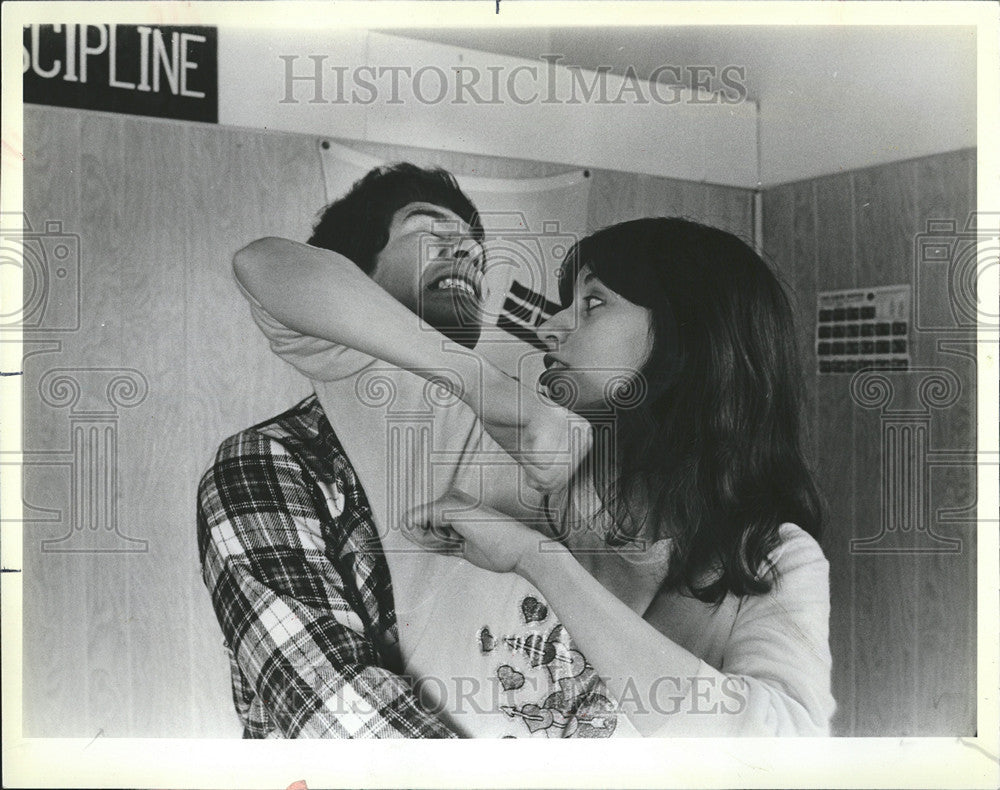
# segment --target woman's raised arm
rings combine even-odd
[[[560,489],[589,447],[589,433],[581,419],[553,403],[541,400],[534,392],[503,372],[481,355],[454,342],[429,327],[342,254],[289,240],[267,236],[248,245],[234,255],[233,270],[240,285],[270,316],[293,331],[349,347],[445,385],[475,411],[492,437],[526,469],[530,482],[541,491]]]
[[[253,242],[236,253],[233,262],[234,273],[241,286],[275,319],[296,332],[350,347],[397,366],[430,377],[434,368],[443,371],[453,369],[462,375],[460,384],[467,388],[476,384],[478,367],[475,357],[456,344],[419,323],[419,319],[343,255],[286,239],[267,237]]]

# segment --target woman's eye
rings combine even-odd
[[[585,297],[584,298],[584,305],[587,312],[589,312],[594,308],[604,304],[604,301],[599,297],[590,295]]]

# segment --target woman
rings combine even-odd
[[[555,514],[565,550],[538,551],[537,533],[495,513],[489,517],[457,495],[413,515],[419,542],[433,549],[457,551],[481,568],[521,574],[539,589],[593,665],[598,667],[642,734],[702,731],[731,733],[754,730],[770,717],[778,732],[825,733],[834,707],[829,691],[828,566],[817,543],[820,521],[817,494],[799,449],[796,355],[790,308],[780,284],[761,259],[739,239],[722,231],[679,219],[642,219],[613,226],[582,240],[569,257],[560,285],[564,309],[538,330],[551,349],[542,379],[555,399],[590,417],[595,426],[594,447]],[[633,563],[664,544],[670,543],[670,565],[657,573],[628,572],[629,554],[620,550],[594,554],[595,546],[634,547]],[[693,713],[700,693],[708,716],[682,716],[655,698],[664,685]],[[636,369],[634,378],[622,379],[621,369]],[[728,708],[730,721],[720,724],[719,712]]]
[[[777,280],[757,254],[731,234],[681,219],[642,219],[610,227],[582,240],[569,254],[561,276],[562,311],[541,327],[538,334],[550,349],[540,384],[553,400],[590,420],[594,444],[566,489],[552,492],[548,516],[555,541],[456,492],[410,514],[411,539],[432,550],[455,553],[486,570],[521,575],[539,590],[590,665],[598,668],[621,712],[642,735],[827,734],[834,705],[830,692],[828,566],[817,543],[819,520],[816,492],[799,450],[794,341],[789,304]],[[380,349],[378,341],[366,340],[364,350],[411,369],[426,368],[433,350],[414,340],[411,350]],[[550,413],[505,420],[537,444],[553,434]],[[500,440],[505,421],[496,399],[468,398]],[[319,322],[314,333],[345,343],[347,331]]]

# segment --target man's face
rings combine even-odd
[[[390,224],[388,241],[376,258],[372,279],[430,325],[471,349],[478,340],[482,321],[484,257],[482,246],[472,237],[469,226],[452,211],[430,203],[414,202],[401,208],[394,214]]]

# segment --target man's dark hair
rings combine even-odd
[[[377,255],[387,244],[392,216],[401,208],[412,202],[426,202],[452,211],[468,224],[476,241],[482,241],[483,229],[476,207],[462,191],[451,173],[439,168],[427,169],[403,162],[373,169],[355,183],[347,194],[327,206],[323,211],[308,241],[310,245],[335,251],[354,261],[367,275],[372,273]]]

